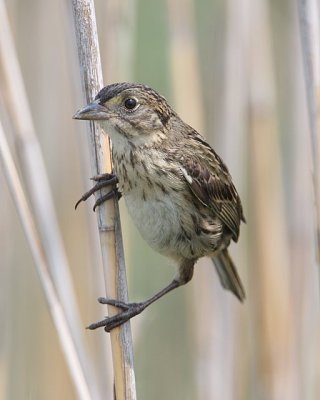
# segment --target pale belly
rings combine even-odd
[[[181,218],[177,210],[168,196],[162,196],[162,199],[148,199],[148,201],[142,201],[141,196],[132,193],[125,196],[126,205],[131,216],[141,235],[151,247],[160,252],[166,253],[170,248],[175,246],[175,242],[179,234],[180,230]]]
[[[191,214],[196,212],[191,206],[182,208],[176,205],[181,203],[180,199],[173,200],[168,195],[156,196],[145,201],[141,200],[141,193],[132,191],[124,196],[129,213],[143,238],[151,247],[162,254],[178,260],[182,258],[199,258],[203,256],[214,254],[216,247],[221,237],[221,224],[215,226],[216,233],[208,235],[201,232],[197,234],[194,219]]]

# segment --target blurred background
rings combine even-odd
[[[312,152],[304,78],[297,3],[290,0],[270,1],[201,0],[136,1],[96,0],[95,5],[105,85],[117,81],[135,81],[147,84],[164,95],[184,120],[201,132],[227,163],[241,197],[247,222],[242,226],[239,242],[231,245],[231,252],[246,288],[247,298],[244,304],[222,289],[210,260],[203,259],[198,262],[193,280],[186,286],[165,297],[132,321],[138,400],[162,399],[189,400],[311,400],[320,398],[319,281],[316,259],[315,215],[312,179]],[[85,326],[102,318],[107,310],[95,300],[105,294],[98,238],[92,198],[74,210],[74,204],[91,185],[85,122],[73,121],[72,116],[84,103],[81,87],[71,2],[42,0],[0,0],[6,7],[37,137],[43,153],[60,229],[81,316],[84,340],[91,360],[96,398],[112,399],[112,377],[109,337],[103,331],[87,332]],[[26,240],[4,176],[0,169],[0,399],[75,399],[76,395],[59,344]],[[152,251],[139,236],[121,200],[121,211],[130,300],[138,301],[150,296],[168,283],[175,272],[169,261]],[[15,132],[15,123],[8,110],[6,86],[1,80],[0,115],[17,164],[24,179],[20,142]],[[317,24],[319,15],[314,8],[312,16]]]

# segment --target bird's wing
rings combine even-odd
[[[214,211],[221,220],[231,231],[233,240],[237,241],[239,234],[239,226],[241,220],[245,221],[243,214],[241,202],[238,194],[233,184],[227,168],[221,159],[207,143],[201,138],[202,144],[204,152],[201,157],[193,157],[188,159],[184,159],[182,172],[192,192],[202,204],[213,209]]]

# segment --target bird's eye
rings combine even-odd
[[[134,109],[137,105],[137,100],[133,98],[127,98],[124,103],[124,105],[126,109],[130,110]]]

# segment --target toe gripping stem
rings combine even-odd
[[[122,310],[120,313],[115,315],[111,317],[107,317],[101,321],[92,324],[87,327],[87,329],[94,330],[98,328],[103,327],[106,332],[109,332],[116,327],[121,325],[133,317],[141,313],[147,306],[147,302],[135,303],[125,303],[121,301],[112,299],[103,298],[99,298],[98,301],[102,304],[106,304],[111,305],[118,308]]]
[[[81,202],[87,200],[91,195],[105,187],[113,187],[109,192],[105,194],[100,196],[96,201],[94,205],[93,210],[95,211],[96,207],[100,205],[109,199],[115,196],[118,200],[122,197],[117,187],[118,180],[115,174],[109,173],[103,173],[105,174],[100,174],[90,178],[97,183],[91,189],[83,194],[81,198],[77,202],[75,205],[75,210]]]

